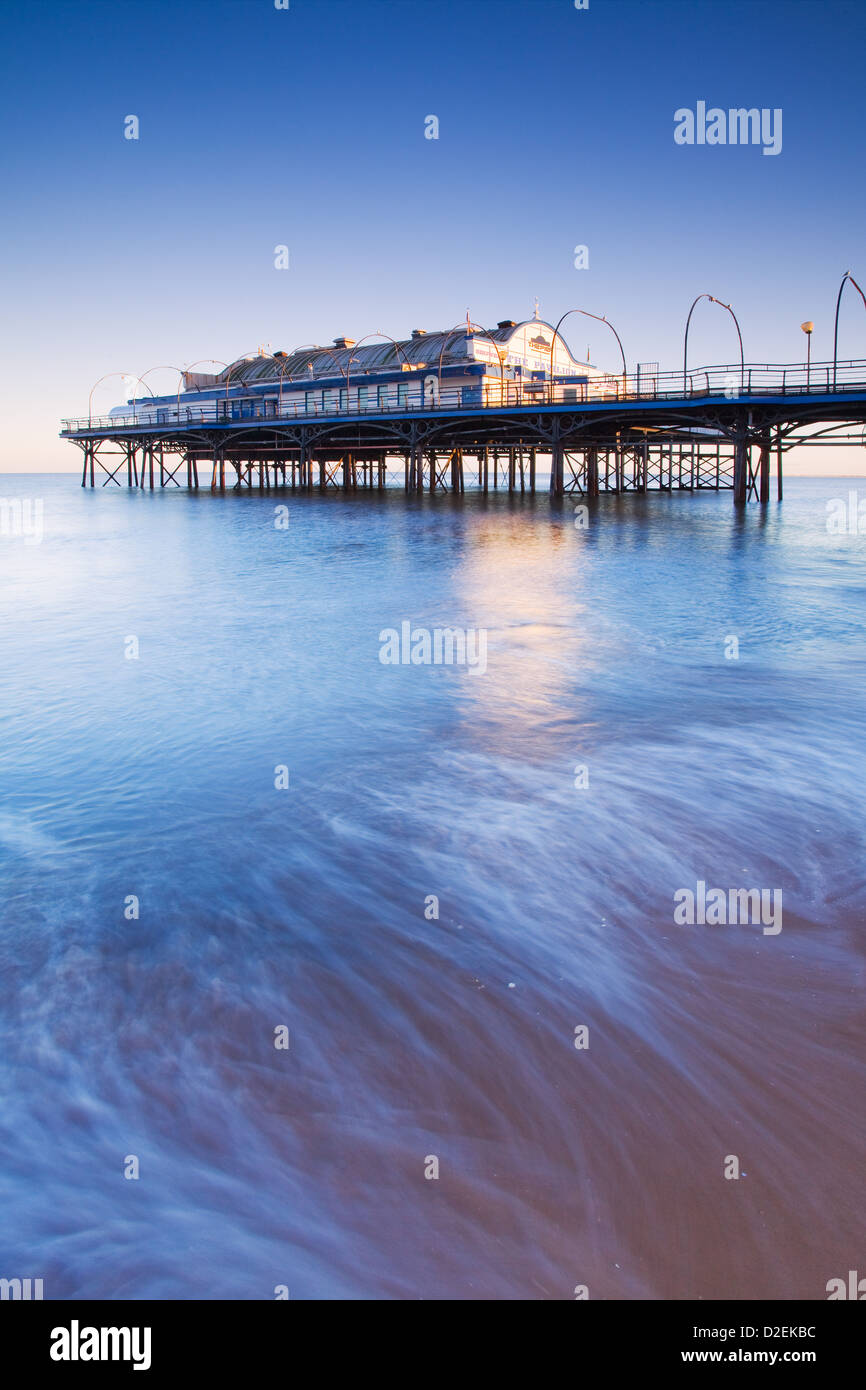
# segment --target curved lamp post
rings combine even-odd
[[[278,413],[282,416],[282,387],[283,383],[289,363],[298,353],[308,349],[317,351],[321,350],[318,344],[307,343],[300,345],[287,354],[284,363],[279,369],[278,398]]]
[[[193,368],[205,362],[220,365],[226,369],[229,365],[219,359],[199,359],[183,369],[183,374],[179,382],[176,401],[176,408],[179,422],[179,399],[184,378],[191,372]],[[202,388],[196,387],[197,391]]]
[[[229,388],[232,374],[235,368],[241,364],[245,364],[252,361],[255,361],[264,356],[258,349],[254,352],[248,352],[235,359],[229,367],[226,378],[226,389],[225,398],[228,399]],[[241,375],[239,384],[243,385],[243,377]]]
[[[179,384],[178,395],[179,397],[180,383],[183,379],[183,369],[167,364],[159,364],[148,369],[139,377],[140,382],[144,382],[144,379],[152,372],[156,370],[171,370],[179,373]]]
[[[279,371],[278,400],[278,412],[282,416],[282,385],[285,378],[288,365],[292,358],[300,352],[309,349],[330,358],[340,373],[345,377],[347,373],[341,365],[339,361],[332,351],[317,344],[308,343],[296,347],[288,354],[285,362]],[[289,376],[289,380],[315,380],[313,376],[308,377],[305,372],[296,378]],[[307,366],[312,369],[312,361]]]
[[[623,346],[620,338],[614,327],[606,317],[595,315],[579,308],[568,310],[562,315],[553,332],[550,353],[550,379],[551,393],[553,389],[554,361],[554,355],[556,340],[560,335],[559,330],[565,319],[572,313],[577,313],[603,323],[609,327],[616,338],[622,358],[623,378],[623,386],[625,391],[627,372],[626,361]]]
[[[318,350],[325,354],[335,365],[338,371],[343,375],[345,380],[347,370],[347,366],[345,369],[341,364],[333,350],[326,348],[322,348]],[[351,352],[351,348],[345,351]]]
[[[141,380],[133,374],[118,371],[106,374],[97,380],[91,388],[88,401],[88,421],[89,427],[92,427],[92,396],[97,387],[103,382],[114,377],[120,377],[125,380],[133,381],[140,384]],[[135,393],[133,393],[133,416],[135,411]]]
[[[846,283],[849,279],[851,283],[858,292],[866,308],[866,295],[849,271],[846,271],[839,288],[836,305],[834,331],[833,387],[836,387],[837,367],[838,326],[841,298]]]
[[[145,378],[155,370],[171,370],[178,373],[182,376],[185,370],[169,364],[157,364],[144,372],[139,379],[142,383]]]
[[[299,353],[306,351],[317,352],[327,352],[320,344],[309,343],[299,345],[291,350],[287,355],[286,364],[295,356]],[[312,361],[307,365],[312,367]]]
[[[504,378],[503,356],[498,345],[489,331],[478,325],[471,322],[467,316],[466,320],[456,326],[445,335],[440,350],[437,375],[438,379],[437,393],[441,396],[441,383],[444,351],[447,344],[453,337],[462,332],[468,337],[477,332],[485,335],[492,345],[500,370],[500,405],[503,392]]]
[[[337,369],[345,378],[346,372],[339,360],[331,349],[317,346],[316,351],[329,358],[335,365]]]
[[[344,369],[336,356],[332,350],[325,348],[319,350],[331,359],[338,371],[346,378],[347,376],[348,366]],[[341,388],[337,388],[337,405],[335,413],[339,414],[340,407],[339,402],[339,396]],[[325,409],[324,400],[326,388],[323,387],[323,410]],[[348,353],[351,354],[351,349],[347,349]],[[347,405],[348,403],[348,393],[347,395]]]
[[[282,416],[282,391],[283,381],[290,358],[293,354],[287,354],[286,358],[278,370],[278,414]]]
[[[353,349],[350,349],[350,355],[347,362],[346,373],[347,411],[349,407],[349,391],[350,369],[352,361],[360,360],[351,355],[354,349],[360,346],[369,339],[375,337],[387,338],[397,349],[407,366],[411,366],[398,341],[386,334],[380,331],[376,331],[367,335],[353,345]]]
[[[278,387],[278,414],[282,417],[282,388],[288,366],[293,357],[306,349],[311,349],[320,350],[317,344],[308,343],[297,347],[287,354],[285,360],[279,370],[278,374],[279,378]]]
[[[734,320],[739,340],[741,373],[740,388],[742,393],[744,378],[744,361],[743,342],[739,323],[731,305],[725,303],[714,296],[705,293],[696,297],[689,311],[686,323],[684,341],[683,390],[684,395],[687,388],[687,350],[689,326],[691,317],[695,307],[704,298],[726,309]]]

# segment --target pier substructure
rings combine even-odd
[[[734,502],[738,505],[746,505],[749,482],[749,452],[750,448],[747,436],[741,431],[734,436]]]
[[[124,472],[127,486],[150,489],[181,486],[183,474],[189,490],[199,488],[199,462],[211,465],[211,491],[226,491],[226,467],[233,473],[232,490],[339,490],[347,493],[385,491],[393,477],[388,465],[400,464],[404,489],[410,494],[450,492],[463,495],[469,484],[484,493],[505,488],[510,496],[536,492],[539,455],[550,458],[550,495],[556,497],[571,493],[593,497],[630,492],[734,489],[741,500],[768,501],[773,453],[780,493],[783,431],[766,427],[761,432],[741,430],[733,439],[684,437],[676,440],[632,436],[557,438],[537,445],[523,441],[505,446],[468,440],[447,445],[408,442],[388,448],[335,448],[301,440],[245,450],[215,441],[208,451],[173,441],[83,440],[81,485],[94,487],[97,468],[104,474],[102,485],[120,485]],[[761,456],[754,467],[752,451]]]
[[[412,495],[506,490],[511,497],[534,493],[549,464],[550,497],[576,493],[591,499],[604,494],[730,490],[737,505],[769,503],[775,464],[777,497],[783,494],[783,453],[795,445],[820,439],[842,429],[861,430],[866,416],[866,384],[855,391],[773,395],[756,390],[732,400],[720,392],[699,399],[693,389],[687,396],[579,401],[472,409],[464,399],[453,409],[351,414],[251,417],[233,423],[166,411],[169,421],[87,420],[66,422],[64,435],[82,449],[81,485],[146,489],[206,486],[209,470],[211,491],[226,492],[226,466],[232,490],[382,492],[396,484]],[[845,444],[850,435],[826,441]]]

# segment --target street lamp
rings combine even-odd
[[[811,335],[814,329],[814,324],[811,320],[801,323],[801,329],[807,336],[807,390],[809,389],[810,375],[811,347]]]
[[[246,366],[249,362],[256,362],[267,355],[258,347],[255,351],[251,351],[234,360],[228,369],[226,377],[226,388],[225,397],[228,401],[230,384],[232,375],[236,367]],[[237,384],[242,386],[244,384],[243,379],[242,371]]]
[[[701,299],[705,298],[727,310],[733,319],[736,327],[739,342],[741,365],[740,389],[742,393],[744,380],[744,354],[742,336],[738,320],[730,304],[727,304],[710,294],[704,293],[694,299],[686,321],[684,341],[683,380],[683,394],[686,395],[687,383],[687,346],[690,320],[695,307]]]
[[[377,330],[364,336],[361,340],[353,344],[353,348],[357,348],[369,339],[375,337],[387,338],[394,346],[408,368],[411,365],[399,342],[381,331]],[[349,408],[349,393],[350,371],[352,362],[361,362],[362,359],[355,357],[350,349],[350,354],[347,361],[345,374],[346,380],[346,397],[347,411]]]
[[[466,320],[462,323],[443,335],[438,361],[437,377],[438,383],[438,394],[441,398],[442,375],[444,355],[446,347],[454,337],[462,332],[467,338],[478,333],[482,334],[488,339],[492,346],[494,355],[500,372],[500,405],[502,405],[504,392],[504,359],[508,354],[501,351],[499,346],[488,330],[470,320],[467,310]]]
[[[180,391],[180,385],[183,380],[183,369],[178,368],[167,364],[159,364],[146,370],[139,379],[139,383],[144,383],[146,377],[152,372],[158,370],[171,370],[178,373],[179,378],[178,395]]]
[[[843,291],[846,283],[849,279],[851,283],[858,292],[866,308],[866,295],[849,271],[846,271],[843,277],[838,291],[835,315],[834,336],[833,386],[835,391],[836,384],[837,368],[838,326],[840,305]]]
[[[188,390],[188,379],[192,372],[193,368],[206,362],[212,365],[219,365],[226,369],[228,368],[228,364],[219,359],[198,359],[181,370],[181,375],[179,379],[176,401],[176,417],[179,423],[180,417],[180,406],[179,401],[181,392],[186,382]],[[195,389],[200,390],[200,386]]]
[[[309,350],[320,351],[319,344],[307,343],[293,348],[284,358],[278,370],[279,381],[278,390],[278,413],[282,417],[282,395],[283,383],[290,365],[300,353]],[[311,360],[307,365],[306,374],[311,380],[314,376],[313,365]],[[297,379],[289,373],[289,380]]]
[[[141,379],[132,374],[124,372],[111,372],[98,379],[91,388],[89,395],[88,406],[88,421],[89,427],[92,427],[92,401],[93,395],[97,387],[103,382],[114,377],[119,377],[126,382],[133,383],[139,383]],[[135,393],[133,393],[133,417],[135,414]]]
[[[561,337],[559,330],[562,324],[570,314],[577,313],[603,323],[611,329],[617,341],[621,355],[623,371],[623,394],[626,394],[627,386],[627,366],[623,346],[618,333],[606,316],[599,316],[579,308],[575,308],[565,312],[560,318],[553,332],[550,348],[550,379],[551,401],[553,400],[554,354],[557,337]]]

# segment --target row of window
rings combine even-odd
[[[407,405],[410,399],[408,383],[399,383],[396,387],[387,385],[360,385],[351,392],[353,405],[361,409],[387,407],[395,402],[399,405]],[[321,391],[306,391],[305,396],[306,413],[341,411],[347,410],[348,397],[347,388],[328,388]],[[418,399],[417,391],[413,398]],[[428,395],[431,389],[427,387]]]
[[[437,404],[439,400],[438,382],[429,378],[421,381],[414,380],[384,385],[360,385],[351,388],[339,387],[284,393],[281,403],[278,396],[260,397],[256,399],[224,399],[201,404],[201,416],[225,420],[257,419],[296,415],[334,414],[354,410],[387,410]],[[442,405],[457,403],[467,406],[530,398],[533,392],[543,390],[543,382],[503,383],[504,390],[500,397],[500,382],[488,379],[484,384],[454,388],[442,385]],[[578,399],[577,387],[562,387],[564,400]],[[168,410],[157,410],[157,419],[168,419]],[[192,414],[196,414],[195,406],[191,404]]]
[[[360,385],[356,388],[328,388],[307,391],[303,394],[296,392],[284,394],[282,400],[282,414],[295,413],[301,408],[305,414],[345,412],[348,408],[348,397],[350,393],[352,408],[361,410],[400,407],[421,402],[423,389],[423,400],[432,404],[438,397],[437,383],[420,383],[416,382],[391,385]],[[255,400],[230,400],[218,402],[218,416],[237,419],[265,417],[280,414],[279,396]],[[469,393],[478,388],[464,388],[461,398],[468,402],[473,397]]]

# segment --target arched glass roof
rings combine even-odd
[[[400,341],[366,342],[350,347],[305,347],[285,356],[258,356],[247,360],[239,359],[214,379],[221,384],[229,380],[229,386],[284,380],[312,379],[347,375],[353,378],[374,371],[400,370],[403,365],[417,366],[421,364],[438,369],[440,357],[444,366],[465,362],[467,358],[465,341],[468,335],[505,344],[527,322],[538,323],[538,327],[553,332],[553,327],[539,319],[483,331],[474,328],[470,331],[463,326],[450,330],[432,332]]]

